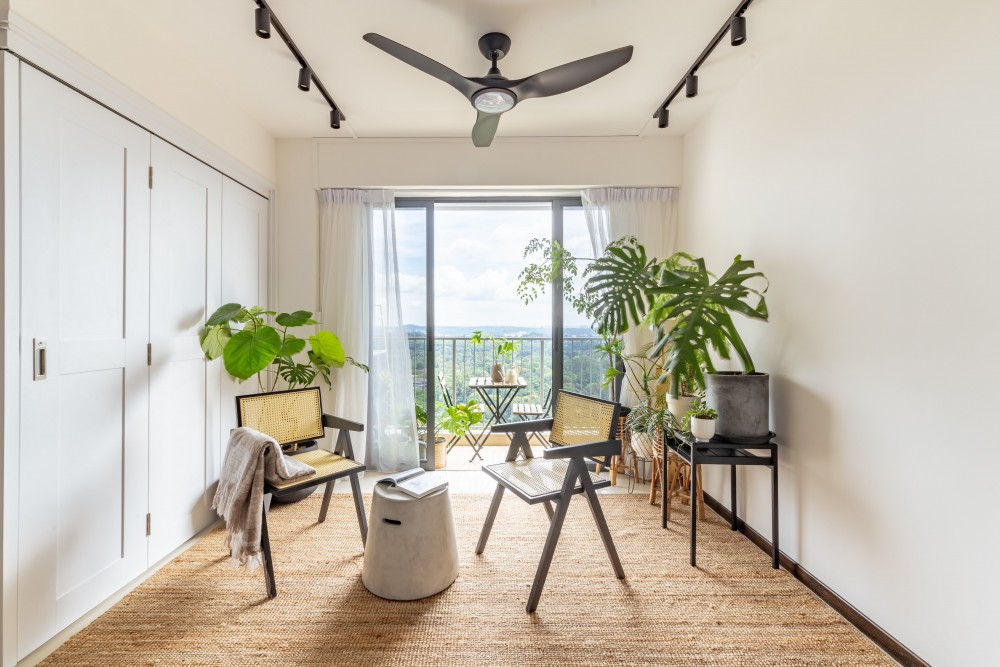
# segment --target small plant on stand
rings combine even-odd
[[[490,371],[490,378],[495,383],[503,383],[505,379],[504,361],[506,360],[512,363],[517,346],[516,341],[505,338],[497,338],[488,333],[484,333],[480,329],[472,332],[470,343],[474,346],[485,345],[486,340],[492,341],[492,354],[493,362]]]
[[[711,440],[715,433],[715,426],[718,415],[714,409],[709,408],[700,402],[696,402],[695,406],[685,414],[688,425],[688,429],[697,440],[703,442]]]

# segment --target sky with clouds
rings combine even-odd
[[[435,211],[435,317],[437,326],[459,326],[471,329],[494,326],[510,326],[530,328],[550,327],[551,309],[548,295],[526,306],[516,295],[518,275],[528,261],[523,258],[523,250],[532,238],[547,238],[551,236],[552,213],[549,205],[535,203],[530,205],[466,204],[438,205]],[[425,264],[426,260],[424,214],[422,209],[396,209],[398,266],[404,323],[425,325],[426,301]],[[565,244],[572,252],[592,255],[582,209],[565,210],[564,221]],[[565,326],[587,326],[588,322],[567,307],[565,317]]]

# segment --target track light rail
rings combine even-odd
[[[753,0],[742,0],[691,66],[684,74],[662,104],[657,107],[652,116],[656,118],[660,117],[660,109],[666,109],[675,98],[687,85],[689,77],[697,74],[698,69],[700,68],[729,31],[733,20],[745,12]]]
[[[285,44],[301,68],[308,67],[312,81],[331,109],[331,119],[335,111],[339,116],[339,120],[347,120],[345,116],[313,69],[309,64],[302,53],[280,21],[266,0],[254,0],[255,4],[269,13],[271,25]],[[334,128],[339,130],[339,121]]]

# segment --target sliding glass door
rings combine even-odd
[[[577,257],[588,258],[593,255],[579,198],[479,198],[401,199],[396,199],[401,293],[413,367],[414,396],[419,418],[426,419],[427,432],[442,434],[434,413],[447,405],[485,398],[472,385],[476,377],[488,376],[495,357],[495,340],[508,339],[516,343],[514,354],[498,361],[514,366],[526,385],[518,390],[516,402],[541,403],[561,388],[597,396],[608,396],[601,385],[608,360],[595,350],[600,339],[591,331],[589,320],[563,301],[561,278],[557,278],[542,298],[526,305],[517,296],[518,275],[530,260],[524,258],[524,249],[532,239],[560,242]],[[436,462],[434,439],[429,436],[423,465],[432,470]],[[487,410],[486,419],[513,420],[509,405],[501,405],[494,415]]]

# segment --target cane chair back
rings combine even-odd
[[[241,396],[236,398],[237,404],[238,425],[248,427],[270,436],[276,440],[279,445],[284,445],[322,438],[324,434],[320,389],[316,387],[306,389]]]
[[[614,439],[617,429],[617,417],[618,407],[616,403],[569,392],[563,391],[556,402],[552,428],[549,439],[551,446],[578,445]],[[600,463],[604,464],[609,463],[609,459]]]

